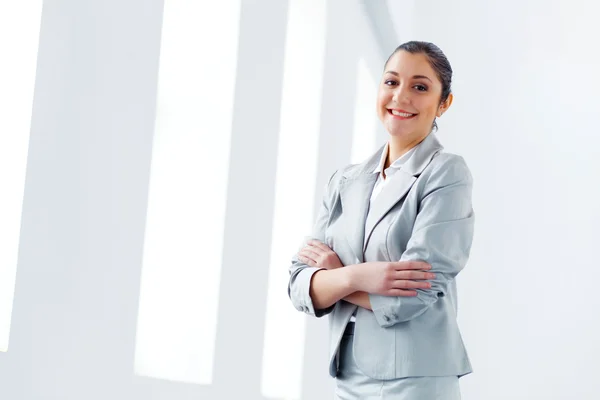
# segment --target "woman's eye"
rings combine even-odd
[[[415,85],[414,87],[419,91],[426,91],[427,89],[427,87],[423,85]]]
[[[392,80],[387,80],[386,82],[385,80],[385,85],[389,86],[397,84],[396,83],[396,82]]]

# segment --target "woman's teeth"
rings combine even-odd
[[[391,110],[391,113],[394,115],[407,118],[416,115],[416,114],[405,113],[396,111],[397,110]]]

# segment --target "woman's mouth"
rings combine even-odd
[[[417,114],[410,113],[403,111],[392,109],[388,109],[388,113],[394,117],[394,118],[402,120],[407,120],[412,118],[416,116]]]

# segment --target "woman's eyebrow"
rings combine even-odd
[[[416,79],[426,79],[432,82],[430,78],[424,75],[415,75],[411,78]],[[386,73],[391,74],[396,76],[400,76],[399,75],[397,72],[393,71],[386,71]]]

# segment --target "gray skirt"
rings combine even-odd
[[[339,370],[336,380],[335,400],[376,399],[405,400],[460,400],[461,398],[458,380],[458,376],[430,377],[411,377],[389,380],[380,380],[371,378],[363,374],[358,368],[354,360],[352,347],[353,341],[353,329],[354,325],[351,321],[347,328],[340,345]]]

